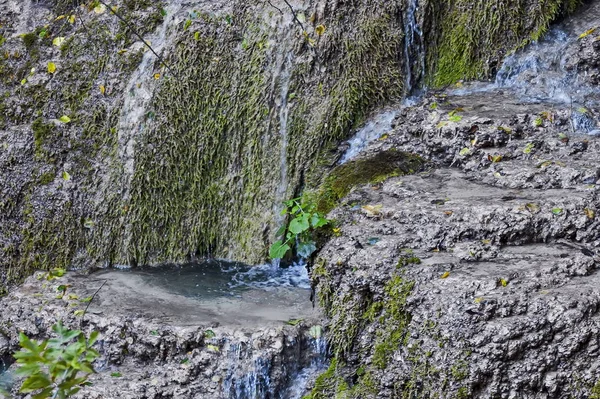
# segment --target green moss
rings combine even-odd
[[[600,399],[600,381],[598,381],[591,390],[590,393],[590,398],[588,399]]]
[[[361,184],[381,182],[390,177],[413,173],[421,167],[423,162],[418,156],[393,150],[390,150],[377,153],[369,158],[365,158],[348,162],[333,169],[319,189],[316,195],[316,202],[318,211],[326,214],[336,206],[340,200],[344,197],[355,187]]]
[[[41,175],[38,179],[38,183],[41,185],[47,185],[53,182],[56,176],[56,172],[54,170],[52,171],[46,172]]]
[[[373,378],[370,372],[360,368],[361,372],[357,371],[358,381],[351,387],[344,378],[340,376],[340,372],[345,366],[335,357],[331,362],[329,368],[316,379],[314,387],[309,395],[304,396],[303,399],[365,399],[375,397],[378,391],[378,387]]]
[[[400,272],[386,284],[384,291],[386,295],[386,299],[384,300],[383,313],[379,320],[382,325],[378,331],[377,338],[374,348],[373,363],[377,368],[385,369],[391,355],[400,348],[407,338],[407,329],[412,318],[410,313],[405,310],[406,302],[408,297],[412,292],[414,285],[414,281],[406,281],[403,277],[403,273]]]
[[[34,142],[36,155],[40,156],[43,152],[43,146],[45,141],[52,133],[54,129],[54,125],[44,123],[43,118],[38,118],[32,123],[32,127],[34,138]]]

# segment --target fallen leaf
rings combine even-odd
[[[105,86],[104,85],[100,85],[99,88],[101,94],[104,95],[106,90]]]
[[[380,215],[383,207],[383,205],[364,205],[366,206],[362,206],[362,210],[364,211],[367,216],[372,217]]]
[[[68,20],[71,24],[75,23],[76,17],[75,15],[70,15]]]
[[[596,31],[597,27],[594,27],[587,30],[581,34],[579,35],[579,39],[582,39],[588,36]]]
[[[498,162],[502,161],[503,157],[502,155],[493,155],[489,154],[488,156],[488,160],[494,163],[498,163]]]
[[[470,154],[471,152],[471,150],[470,149],[465,147],[465,148],[462,149],[459,153],[460,156],[466,156]]]
[[[64,43],[65,39],[64,37],[55,37],[52,42],[54,46],[59,47]]]
[[[453,211],[449,210],[450,211],[444,211],[444,214],[448,216],[449,216],[453,215]]]
[[[71,180],[71,176],[68,172],[64,171],[62,173],[62,178],[66,181],[67,181]]]
[[[50,74],[54,74],[56,70],[56,66],[55,63],[51,62],[48,62],[47,67],[47,69]]]
[[[104,13],[106,10],[106,6],[102,4],[98,4],[95,8],[94,6],[94,11],[95,13],[100,15]]]
[[[482,302],[484,298],[482,297],[478,297],[474,299],[474,303],[477,303],[478,304]]]
[[[60,122],[67,123],[71,122],[71,120],[68,116],[64,115],[62,116],[58,119]]]
[[[540,210],[538,205],[534,203],[527,203],[525,206],[528,211],[532,213],[538,213],[539,211]]]
[[[504,279],[500,279],[500,284],[504,287],[506,287],[508,285],[508,281]]]
[[[160,79],[160,75],[161,77],[160,73],[155,73],[154,75],[154,79],[156,80]]]
[[[445,279],[449,277],[450,276],[450,272],[448,271],[447,271],[439,278],[444,279]]]
[[[208,350],[216,352],[220,352],[220,348],[218,346],[212,345],[208,345],[206,346]]]
[[[591,209],[587,208],[585,208],[584,211],[585,215],[590,219],[594,219],[595,217],[595,211]]]
[[[326,28],[323,24],[319,25],[315,28],[315,32],[320,36],[324,34],[326,30]]]
[[[555,215],[559,215],[563,213],[563,209],[557,207],[552,209],[552,213]]]

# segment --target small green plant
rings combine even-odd
[[[291,218],[289,225],[285,225],[280,228],[276,234],[280,239],[270,246],[269,256],[273,259],[282,259],[295,245],[297,254],[303,258],[308,258],[312,253],[316,251],[316,244],[313,238],[314,230],[329,224],[330,221],[314,209],[312,205],[307,206],[300,203],[301,198],[296,198],[284,202],[285,207],[280,215],[287,215]]]
[[[91,348],[98,338],[98,332],[92,332],[88,340],[80,330],[70,330],[66,328],[60,322],[51,327],[57,337],[37,343],[31,340],[24,334],[20,334],[20,342],[21,350],[14,355],[20,367],[15,374],[25,377],[20,389],[21,393],[35,393],[31,399],[57,398],[62,399],[70,397],[79,391],[81,387],[89,385],[88,376],[95,372],[92,366],[92,362],[99,357],[99,353]]]

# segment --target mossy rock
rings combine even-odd
[[[319,189],[316,198],[317,210],[322,213],[328,213],[355,187],[362,184],[373,183],[380,183],[391,177],[399,176],[414,173],[421,168],[424,162],[419,156],[404,152],[393,150],[379,152],[369,157],[350,161],[333,169]]]

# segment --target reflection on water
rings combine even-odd
[[[295,263],[287,267],[275,267],[269,264],[256,266],[250,266],[240,263],[217,260],[208,260],[202,262],[179,265],[165,265],[154,267],[145,267],[125,270],[125,272],[140,276],[150,285],[159,287],[171,293],[204,300],[208,300],[223,297],[236,297],[247,291],[256,289],[269,290],[281,287],[310,289],[310,284],[307,270],[304,263]]]

